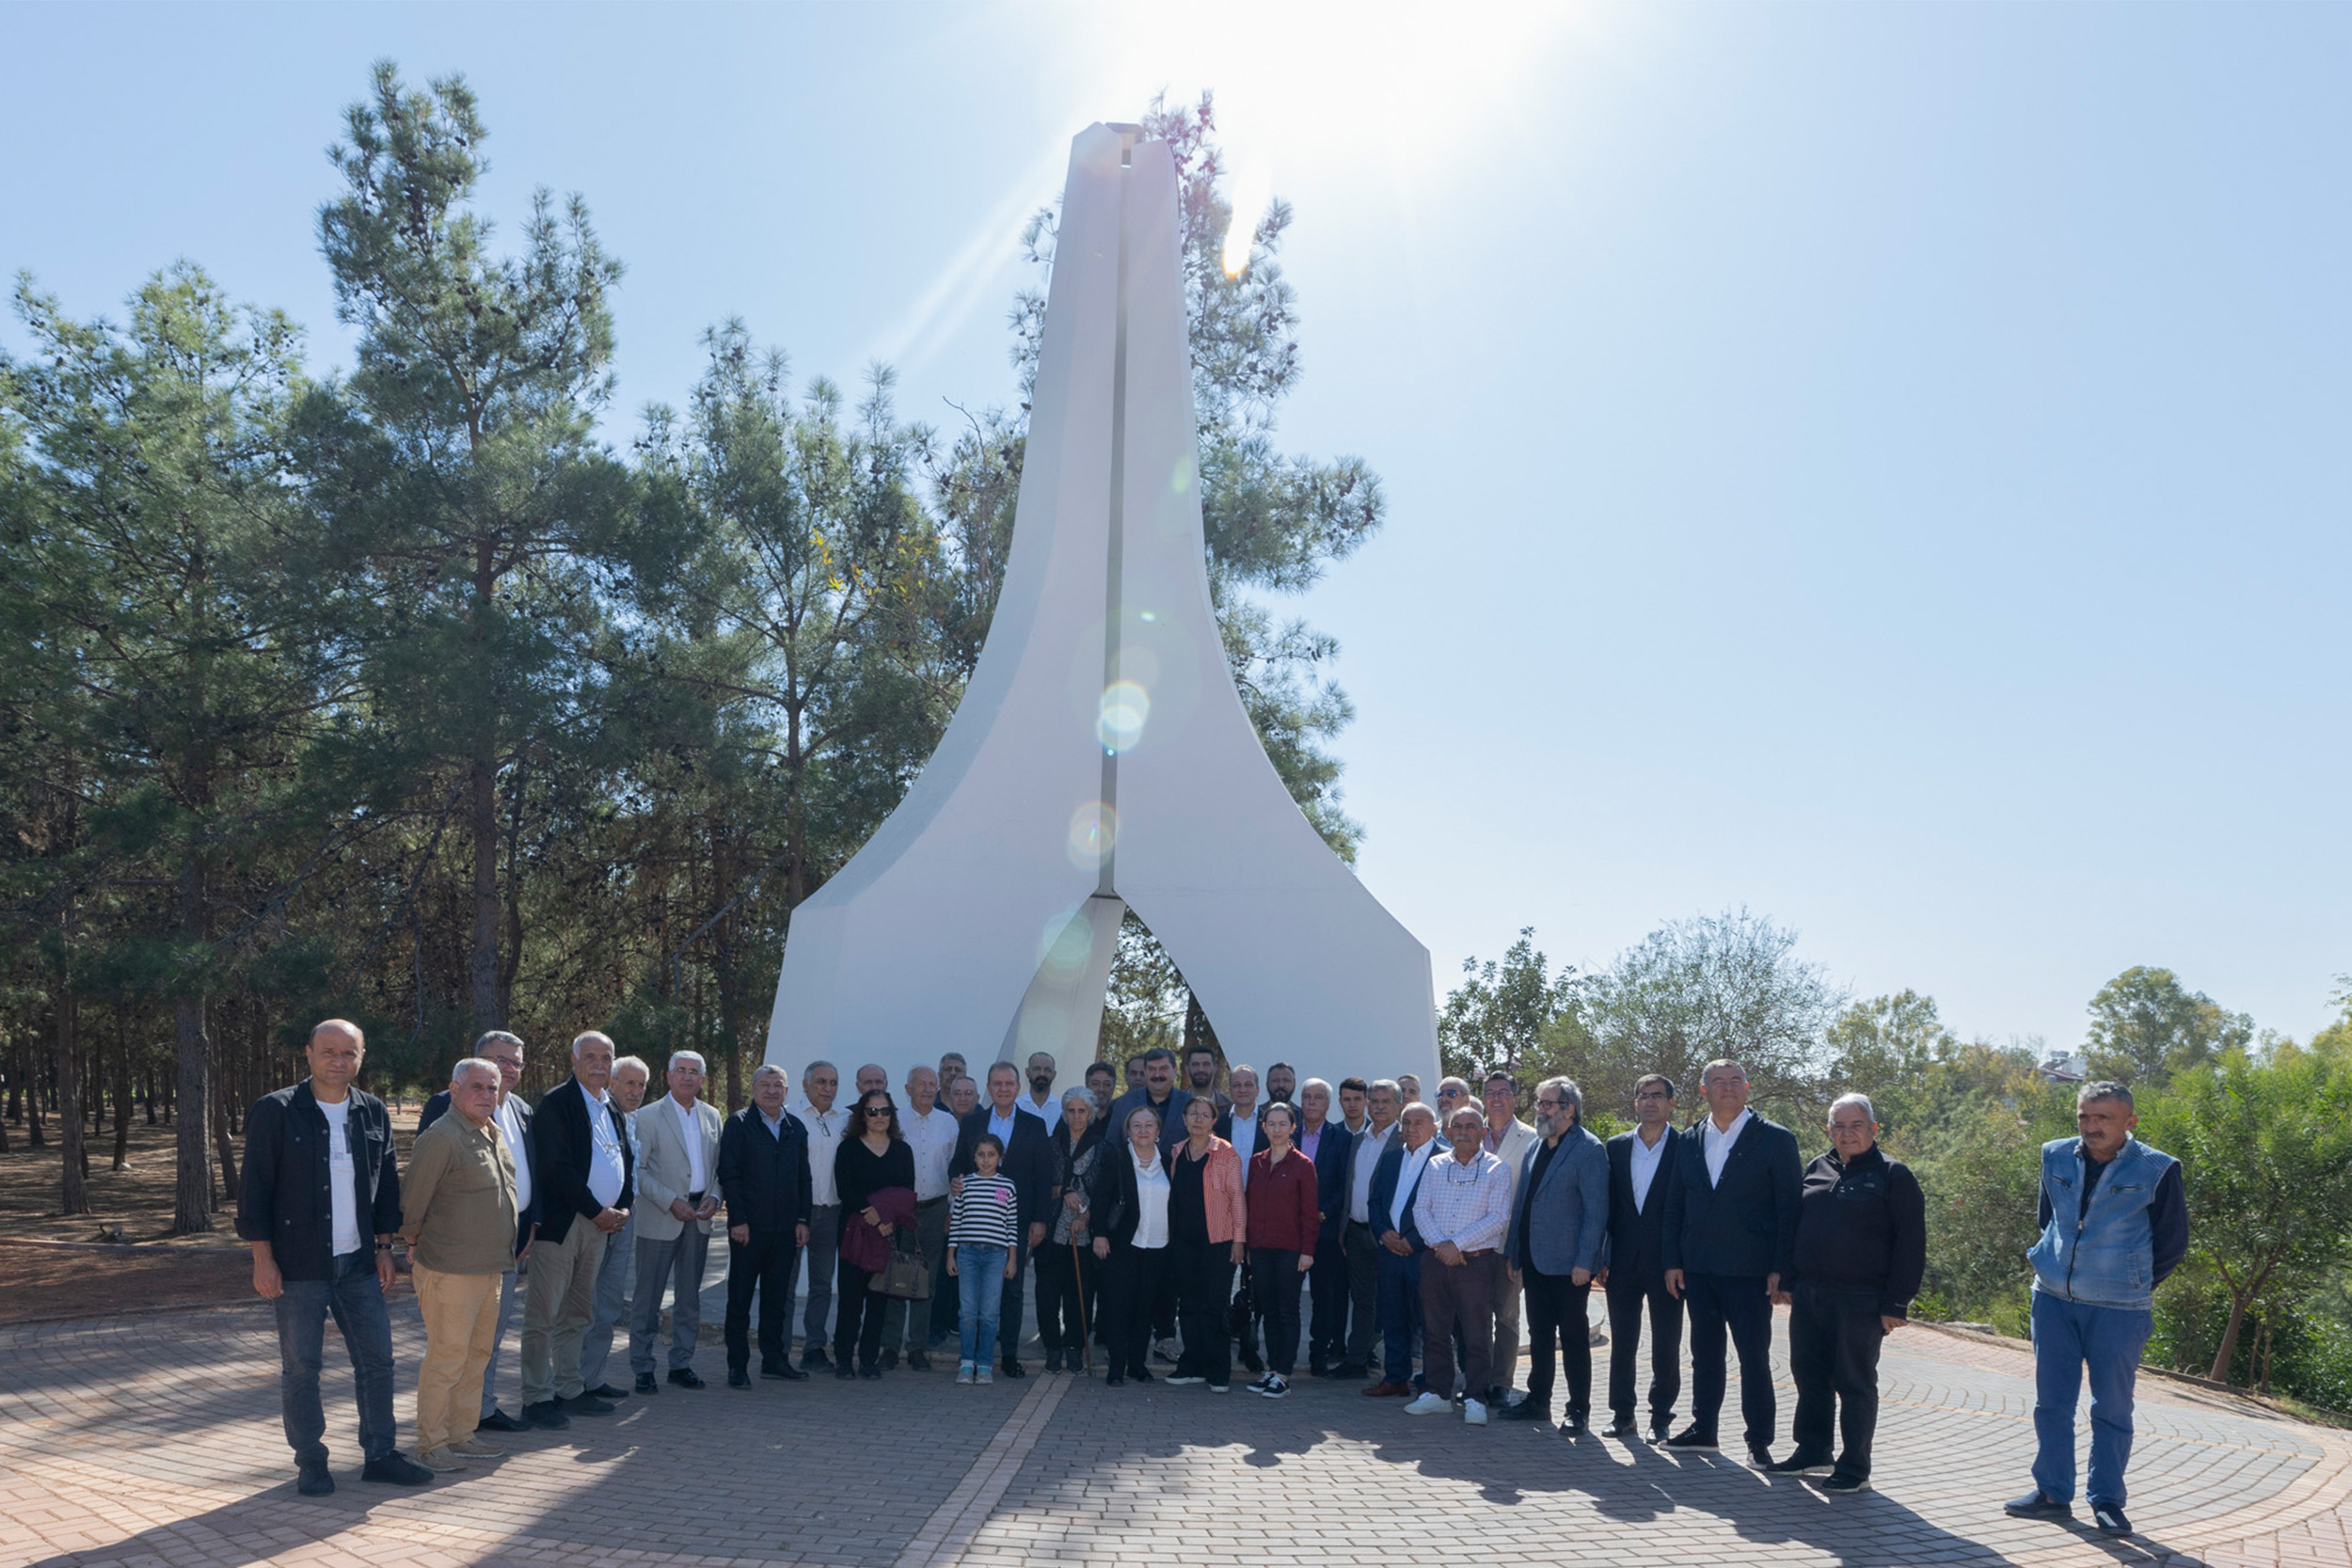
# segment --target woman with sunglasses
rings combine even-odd
[[[837,1377],[877,1379],[885,1301],[872,1281],[887,1266],[896,1230],[914,1222],[914,1158],[899,1129],[894,1101],[885,1090],[872,1090],[859,1098],[854,1126],[836,1149],[835,1176],[843,1220],[837,1267],[836,1319],[834,1352]]]

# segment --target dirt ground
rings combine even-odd
[[[250,1253],[235,1236],[233,1208],[216,1209],[211,1233],[172,1238],[174,1131],[134,1120],[126,1171],[112,1170],[113,1129],[90,1141],[89,1215],[59,1215],[60,1156],[53,1126],[47,1148],[30,1149],[21,1123],[9,1127],[11,1151],[0,1157],[0,1323],[183,1306],[200,1306],[251,1299]],[[393,1107],[394,1128],[405,1167],[418,1106],[413,1102]],[[21,1243],[97,1242],[103,1227],[119,1227],[126,1246],[61,1246]]]

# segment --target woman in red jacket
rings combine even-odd
[[[1265,1305],[1267,1373],[1248,1387],[1265,1398],[1280,1398],[1289,1392],[1287,1378],[1295,1365],[1300,1331],[1299,1303],[1302,1279],[1311,1266],[1321,1221],[1316,1166],[1294,1145],[1295,1116],[1287,1102],[1276,1101],[1261,1113],[1262,1148],[1251,1157],[1247,1193],[1248,1232],[1253,1294]]]

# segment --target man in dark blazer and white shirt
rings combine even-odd
[[[609,1236],[627,1224],[633,1197],[634,1158],[625,1124],[608,1091],[615,1048],[608,1036],[591,1030],[575,1038],[571,1050],[573,1076],[542,1098],[534,1117],[533,1180],[540,1223],[532,1248],[521,1349],[525,1420],[542,1427],[568,1426],[567,1414],[607,1415],[615,1408],[610,1402],[586,1394],[580,1368],[580,1349],[592,1313],[594,1291]]]
[[[1005,1148],[997,1173],[1012,1183],[1019,1197],[1024,1243],[1019,1257],[1025,1260],[1044,1238],[1055,1202],[1053,1192],[1056,1160],[1050,1134],[1042,1118],[1019,1111],[1020,1073],[1013,1064],[1000,1061],[990,1069],[987,1079],[988,1101],[961,1119],[957,1147],[949,1166],[950,1188],[960,1190],[961,1180],[977,1170],[974,1153],[980,1136],[993,1132]],[[1002,1370],[1009,1378],[1025,1375],[1018,1358],[1023,1304],[1023,1269],[1018,1268],[1003,1284],[998,1312]]]
[[[1686,1302],[1691,1317],[1692,1410],[1691,1425],[1668,1440],[1668,1448],[1710,1450],[1719,1447],[1717,1424],[1727,1384],[1726,1331],[1740,1361],[1745,1447],[1752,1465],[1767,1465],[1776,1430],[1776,1411],[1770,1362],[1772,1305],[1783,1278],[1791,1275],[1804,1166],[1794,1133],[1748,1111],[1749,1080],[1738,1061],[1709,1062],[1701,1080],[1708,1114],[1677,1138],[1662,1238],[1665,1286]]]
[[[1335,1376],[1343,1357],[1348,1294],[1346,1264],[1341,1248],[1341,1233],[1348,1204],[1346,1186],[1349,1149],[1353,1139],[1343,1122],[1331,1117],[1333,1091],[1326,1081],[1311,1077],[1299,1086],[1298,1102],[1301,1115],[1296,1138],[1301,1152],[1308,1152],[1317,1171],[1321,1224],[1308,1287],[1311,1298],[1309,1340],[1311,1375],[1318,1377]]]
[[[1603,1276],[1611,1342],[1609,1401],[1613,1421],[1603,1435],[1623,1438],[1636,1433],[1636,1368],[1645,1311],[1649,1319],[1650,1368],[1648,1435],[1663,1443],[1681,1387],[1680,1357],[1684,1311],[1682,1300],[1666,1289],[1662,1248],[1663,1218],[1675,1168],[1676,1136],[1672,1123],[1677,1086],[1666,1075],[1652,1073],[1636,1081],[1634,1097],[1635,1129],[1609,1139],[1610,1256]]]

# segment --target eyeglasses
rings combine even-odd
[[[896,1115],[892,1107],[866,1107],[864,1114],[869,1117],[888,1117]]]

